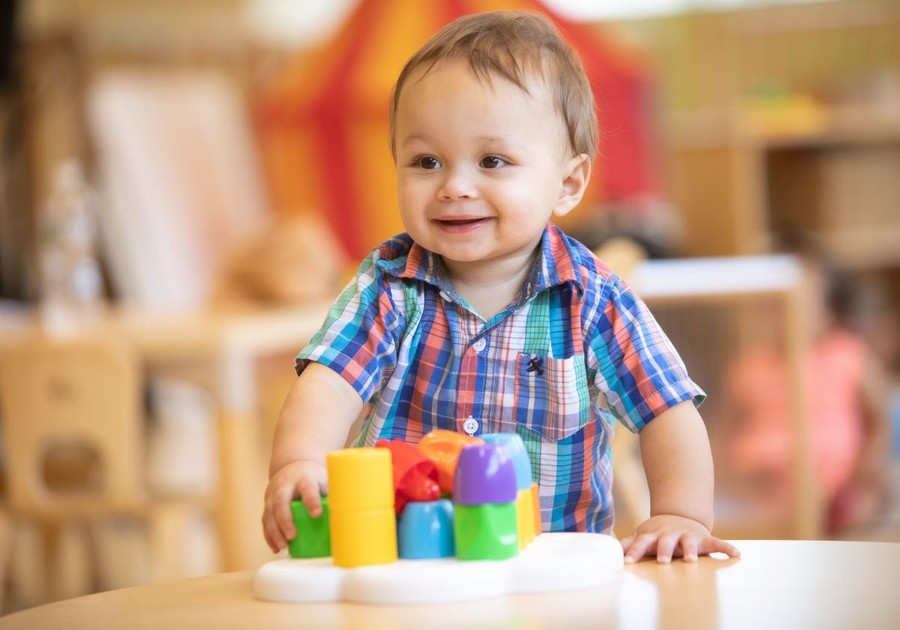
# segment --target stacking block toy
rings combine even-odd
[[[520,548],[524,548],[534,540],[534,517],[533,512],[534,508],[532,492],[530,488],[523,490],[518,490],[516,502],[518,535]]]
[[[333,451],[326,456],[326,465],[329,484],[330,529],[333,563],[342,568],[389,563],[397,560],[397,535],[391,453],[388,449],[363,447]]]
[[[481,444],[465,447],[460,454],[455,477],[454,503],[468,505],[507,503],[515,503],[517,492],[515,469],[507,449],[497,444]]]
[[[496,560],[515,557],[519,550],[516,501],[517,495],[515,467],[508,451],[503,445],[487,443],[465,447],[460,453],[456,468],[454,487],[454,529],[457,558],[463,560],[491,559]]]
[[[506,448],[509,457],[512,461],[514,469],[517,490],[530,489],[533,482],[531,464],[524,441],[517,433],[488,433],[481,436],[483,441],[488,444],[499,444]]]
[[[315,558],[331,556],[330,524],[328,498],[322,496],[322,514],[316,518],[310,516],[305,506],[300,500],[291,501],[291,508],[293,520],[296,530],[296,536],[288,544],[289,555],[294,558]]]
[[[428,560],[400,560],[394,563],[348,569],[333,566],[327,559],[299,559],[281,558],[268,562],[257,570],[253,585],[254,596],[262,600],[278,602],[344,602],[375,606],[420,606],[414,610],[395,610],[394,625],[406,627],[481,627],[497,625],[491,617],[485,617],[485,611],[505,610],[516,603],[499,601],[488,607],[440,607],[430,610],[420,607],[424,605],[480,600],[511,595],[525,595],[609,586],[616,589],[616,579],[624,567],[622,546],[615,537],[601,534],[558,532],[543,534],[513,559],[490,562],[461,561],[451,558]],[[597,604],[591,612],[609,608],[602,603],[615,600],[616,591],[596,592]],[[347,619],[340,615],[332,619],[334,626]],[[595,621],[595,625],[603,625],[595,616],[587,616]],[[516,625],[529,626],[527,619]],[[559,602],[573,601],[562,597]],[[299,616],[297,626],[304,622]]]
[[[352,448],[329,453],[326,462],[330,493],[323,501],[323,515],[312,520],[299,500],[291,504],[298,535],[289,545],[291,556],[270,561],[257,570],[253,592],[258,599],[283,602],[350,602],[368,605],[411,605],[456,602],[506,595],[586,588],[610,583],[623,566],[623,549],[613,536],[579,533],[551,533],[542,535],[520,551],[520,537],[528,536],[525,516],[520,506],[531,498],[533,530],[536,535],[541,529],[538,485],[527,482],[525,448],[512,437],[488,437],[486,441],[446,431],[423,438],[425,457],[433,452],[442,463],[435,468],[445,476],[443,488],[453,490],[453,499],[418,500],[434,494],[434,468],[404,446],[385,444],[385,448]],[[468,625],[454,617],[455,626]]]
[[[533,532],[535,537],[541,535],[542,531],[542,519],[540,501],[540,493],[538,484],[536,482],[531,485],[531,492],[533,500],[533,507],[534,525]]]
[[[516,501],[519,545],[523,550],[534,538],[534,506],[531,488],[533,484],[531,464],[524,442],[517,433],[490,433],[481,436],[485,443],[492,444],[498,444],[506,448],[513,462],[515,471],[517,492]]]
[[[437,501],[440,497],[440,488],[438,482],[438,470],[436,464],[414,446],[408,443],[397,440],[389,440],[384,439],[376,441],[376,447],[385,448],[391,451],[394,491],[394,501],[396,513],[401,514],[408,501]]]
[[[456,544],[456,557],[461,560],[501,560],[516,557],[519,551],[516,504],[512,502],[503,504],[488,504],[472,506],[456,504],[454,508],[454,532]]]
[[[420,451],[436,464],[438,471],[438,480],[441,492],[452,497],[454,491],[455,471],[460,453],[465,446],[474,445],[484,443],[481,439],[452,431],[440,429],[435,429],[424,436],[417,446]]]
[[[445,499],[434,501],[408,503],[398,523],[399,557],[403,559],[429,559],[453,557],[455,553],[454,528],[454,510],[452,501]]]

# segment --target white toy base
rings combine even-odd
[[[514,594],[570,590],[600,586],[611,582],[623,565],[623,550],[616,538],[606,535],[578,533],[546,533],[537,537],[518,557],[507,560],[462,561],[451,558],[432,560],[400,560],[394,563],[345,569],[334,566],[331,558],[305,559],[284,558],[268,562],[257,571],[254,582],[254,596],[263,600],[282,602],[345,602],[374,605],[410,605],[457,602]]]

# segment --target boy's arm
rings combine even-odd
[[[646,425],[639,434],[641,455],[649,486],[651,501],[651,517],[640,526],[634,534],[622,541],[627,561],[633,562],[645,555],[655,553],[659,562],[668,562],[672,556],[680,554],[688,561],[696,560],[697,556],[720,551],[736,557],[739,551],[731,545],[712,536],[714,483],[712,458],[706,429],[692,402],[685,401],[665,411]]]
[[[665,411],[646,425],[639,434],[641,455],[651,495],[651,516],[666,514],[685,517],[697,521],[710,531],[713,524],[713,502],[714,482],[713,463],[706,428],[692,401],[685,401]]]
[[[264,535],[270,548],[275,552],[285,547],[288,541],[296,535],[289,503],[299,496],[312,516],[317,516],[321,511],[320,494],[327,492],[325,461],[327,453],[344,447],[351,427],[363,409],[363,402],[356,390],[336,372],[314,361],[306,367],[292,387],[284,403],[277,422],[269,468],[269,482],[266,489],[263,522]]]

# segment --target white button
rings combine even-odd
[[[478,339],[473,343],[472,347],[476,352],[480,352],[485,349],[486,345],[486,341],[483,337]]]
[[[449,302],[452,301],[449,295],[444,291],[440,291],[439,296],[444,300]]]
[[[463,428],[465,432],[469,435],[473,435],[477,432],[479,425],[477,420],[473,417],[469,416],[463,424]]]

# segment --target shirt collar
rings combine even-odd
[[[541,291],[563,284],[572,283],[579,292],[579,296],[583,295],[584,289],[581,279],[576,270],[580,265],[580,257],[569,238],[554,224],[548,223],[541,240],[540,251],[517,299],[520,303],[526,301]]]
[[[416,243],[412,239],[408,234],[404,233],[383,244],[380,248],[381,257],[377,264],[386,274],[403,279],[413,279],[437,286],[441,290],[452,289],[440,257]]]
[[[548,223],[541,238],[539,253],[516,301],[521,304],[545,289],[571,282],[582,296],[584,288],[576,269],[579,265],[580,257],[567,236],[555,225]],[[414,279],[434,285],[440,290],[455,294],[440,257],[414,242],[408,234],[401,234],[380,247],[381,257],[377,264],[384,272],[397,278]]]

